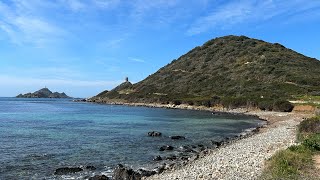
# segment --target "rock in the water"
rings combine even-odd
[[[86,167],[87,170],[92,170],[90,171],[96,170],[96,167],[94,166],[89,165],[87,166]]]
[[[159,150],[159,151],[172,150],[175,148],[169,145],[164,145],[166,146],[161,146]]]
[[[148,132],[148,136],[157,137],[162,135],[162,133],[161,132],[153,131],[152,132]]]
[[[161,156],[157,156],[152,160],[155,161],[161,161],[162,159],[162,157]]]
[[[178,140],[185,139],[185,137],[183,136],[170,136],[171,139]]]
[[[190,152],[192,153],[197,152],[193,150],[192,147],[186,146],[181,146],[180,149],[185,152]]]
[[[62,167],[64,168],[59,168],[55,170],[54,174],[57,175],[63,175],[73,173],[79,172],[84,170],[83,169],[79,167],[70,167],[72,168],[66,167]]]
[[[114,169],[113,176],[113,180],[140,180],[142,176],[141,175],[141,174],[132,170],[133,169],[126,168],[122,165],[120,165],[122,164],[118,165],[118,167]]]
[[[177,159],[177,156],[173,155],[171,155],[167,157],[166,156],[166,160],[171,160],[172,161]]]
[[[212,144],[215,145],[217,146],[215,147],[221,147],[219,146],[223,145],[224,142],[222,141],[212,141]]]
[[[107,176],[103,175],[96,175],[94,176],[89,178],[89,180],[109,180],[109,178]]]

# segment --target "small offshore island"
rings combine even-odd
[[[53,92],[49,90],[49,89],[45,87],[46,88],[39,89],[41,90],[36,91],[33,93],[20,94],[17,96],[15,97],[20,98],[72,98],[70,97],[63,92],[61,93],[57,92]]]

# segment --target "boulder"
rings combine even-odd
[[[142,177],[140,173],[136,172],[132,169],[124,167],[123,165],[119,164],[117,168],[114,169],[113,176],[113,180],[140,180]]]
[[[139,169],[138,172],[142,175],[140,176],[147,177],[151,176],[157,173],[155,172],[157,171],[148,171],[150,170]]]
[[[185,139],[185,137],[183,136],[170,136],[170,138],[174,140],[178,140]]]
[[[63,175],[73,173],[79,172],[83,171],[83,169],[79,167],[70,167],[72,168],[68,167],[62,167],[64,168],[59,168],[55,170],[54,174],[57,175]]]
[[[161,146],[159,150],[159,151],[172,150],[175,148],[169,145],[164,145],[166,146]]]
[[[162,135],[162,133],[160,132],[154,131],[150,131],[152,132],[148,132],[148,136],[157,137]]]
[[[89,180],[109,180],[109,178],[107,176],[103,175],[96,175],[94,176],[89,178]]]

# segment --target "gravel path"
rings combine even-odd
[[[302,116],[291,113],[260,112],[252,113],[268,120],[271,124],[256,135],[243,139],[221,148],[213,150],[207,155],[186,165],[173,170],[164,171],[164,173],[147,178],[149,180],[154,180],[158,179],[165,180],[184,179],[182,180],[211,179],[228,179],[232,180],[239,179],[258,179],[262,172],[265,160],[271,157],[278,150],[287,148],[289,146],[295,143],[296,127],[302,119]]]

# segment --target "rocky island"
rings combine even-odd
[[[72,98],[70,97],[63,92],[61,93],[57,92],[53,92],[51,91],[47,88],[43,88],[39,90],[34,92],[34,93],[19,94],[19,95],[15,97],[20,98]]]

